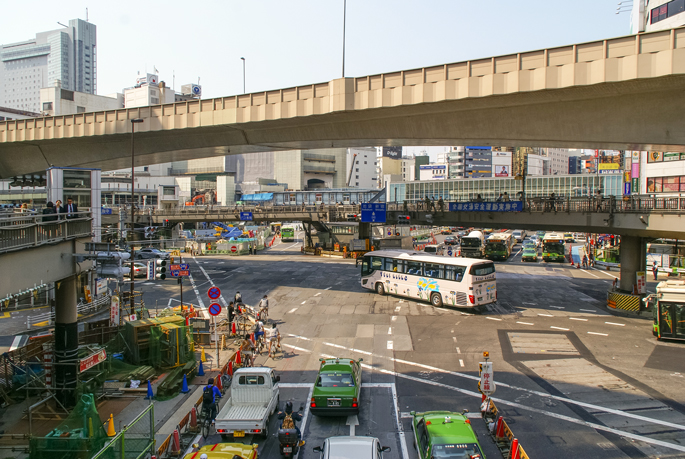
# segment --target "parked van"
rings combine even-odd
[[[440,243],[438,244],[426,245],[423,252],[439,255],[445,255],[446,253],[446,248],[444,243]]]

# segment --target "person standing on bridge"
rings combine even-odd
[[[78,218],[78,208],[76,204],[74,204],[72,198],[68,198],[67,200],[67,204],[65,207],[66,218],[71,219]]]
[[[657,280],[658,274],[658,266],[656,261],[653,261],[652,270],[654,278],[654,280]]]
[[[440,210],[440,212],[444,212],[444,202],[442,196],[440,196],[438,202],[438,206]]]

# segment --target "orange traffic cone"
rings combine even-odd
[[[176,454],[180,453],[180,438],[178,429],[175,429],[173,433],[172,442],[172,447],[171,449],[173,454]]]
[[[218,375],[215,379],[215,385],[219,390],[223,392],[222,381],[221,375]]]
[[[238,365],[242,365],[241,351],[237,351],[236,354],[236,362]]]
[[[228,365],[228,369],[227,371],[229,376],[233,376],[233,362],[231,361],[229,361]]]
[[[192,432],[197,432],[198,430],[197,417],[197,410],[195,406],[191,409],[190,424],[190,428],[188,429]]]
[[[232,330],[231,330],[233,335],[237,334],[236,333],[236,324],[234,321],[232,324]]]
[[[113,414],[111,414],[109,419],[107,423],[107,433],[108,437],[112,437],[116,435],[116,433],[113,420]]]
[[[518,439],[514,438],[511,445],[509,458],[512,459],[520,459],[520,455],[519,444]]]
[[[496,427],[496,439],[499,441],[503,440],[506,436],[505,431],[505,424],[502,416],[499,416]]]

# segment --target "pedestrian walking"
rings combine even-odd
[[[442,196],[440,196],[438,201],[438,205],[441,212],[444,212],[444,202]]]
[[[602,210],[602,199],[601,192],[598,188],[596,191],[596,211],[599,212]]]
[[[582,264],[584,269],[587,269],[588,267],[588,258],[587,254],[585,254],[583,255]]]
[[[654,278],[654,280],[657,280],[658,272],[658,266],[656,261],[653,261],[652,270]]]
[[[228,306],[228,320],[230,325],[233,321],[235,314],[235,308],[234,303],[235,302],[231,301]]]
[[[509,202],[510,200],[509,196],[507,192],[504,192],[503,199],[504,202]]]
[[[496,202],[502,202],[503,200],[503,195],[504,194],[500,193],[496,200]]]

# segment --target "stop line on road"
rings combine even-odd
[[[574,418],[553,412],[527,406],[520,403],[492,397],[495,402],[577,424],[651,444],[685,452],[685,446],[654,439],[598,424]],[[595,411],[600,411],[650,423],[661,425],[675,429],[685,431],[684,425],[647,417],[619,410],[579,401],[504,383],[498,382],[498,386],[520,391],[570,404],[572,404]],[[323,341],[323,345],[379,358],[428,370],[435,371],[471,380],[478,381],[480,377],[458,372],[450,371],[435,367],[392,357],[388,357],[361,350]],[[465,389],[388,370],[374,367],[363,363],[362,367],[397,377],[454,391],[473,397],[480,398],[480,393]],[[311,349],[285,344],[282,345],[304,352],[311,353]],[[288,334],[286,336],[313,342],[313,339],[298,335]],[[335,358],[326,354],[320,354],[326,358]]]

